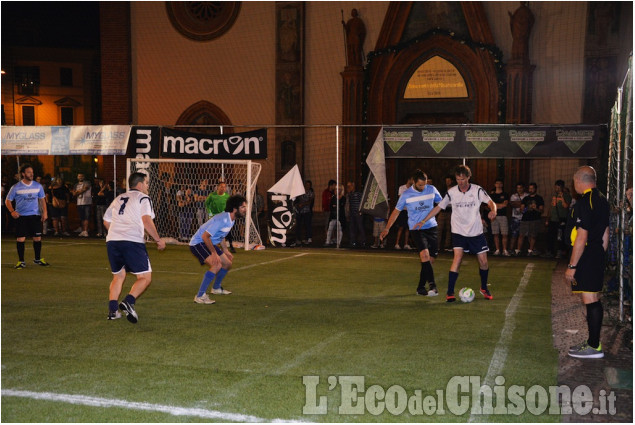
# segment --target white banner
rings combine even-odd
[[[2,127],[2,138],[1,147],[2,155],[125,155],[132,126],[104,125],[106,126],[37,126],[33,127],[13,126]]]

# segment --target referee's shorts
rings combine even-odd
[[[578,261],[574,279],[571,283],[572,292],[576,293],[587,292],[601,292],[603,288],[605,261],[605,252],[601,244],[592,244],[585,247],[582,255]]]

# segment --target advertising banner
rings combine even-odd
[[[259,129],[254,131],[223,135],[212,135],[192,133],[163,127],[161,136],[160,151],[161,158],[198,159],[267,159],[267,129]]]
[[[2,155],[125,155],[131,128],[131,126],[124,126],[108,125],[104,126],[10,126],[2,127]]]
[[[385,158],[518,158],[533,159],[540,158],[597,158],[599,144],[607,126],[597,125],[541,126],[535,125],[431,125],[424,128],[392,127],[384,127]]]

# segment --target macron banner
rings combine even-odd
[[[222,135],[211,135],[186,132],[162,127],[161,132],[160,154],[162,158],[195,159],[267,159],[267,130],[263,129],[247,132]]]
[[[108,126],[8,126],[2,127],[2,138],[1,147],[2,155],[125,155],[129,137],[131,130],[131,126],[106,125]]]
[[[385,158],[527,158],[597,158],[600,140],[605,134],[606,126],[602,125],[501,125],[432,125],[421,128],[393,127],[384,127]]]

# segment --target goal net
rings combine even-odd
[[[159,234],[167,243],[180,244],[187,244],[199,227],[211,217],[206,210],[205,201],[210,194],[216,190],[219,183],[225,182],[228,195],[241,194],[247,199],[247,213],[245,217],[237,219],[231,232],[231,238],[234,248],[252,249],[262,246],[258,223],[257,213],[254,203],[257,180],[261,170],[261,164],[247,160],[204,160],[148,159],[128,158],[127,163],[127,178],[131,173],[139,171],[148,175],[149,187],[149,195],[152,199],[155,212],[155,224]]]

